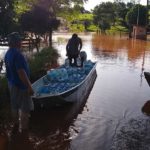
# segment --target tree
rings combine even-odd
[[[48,14],[49,12],[49,17],[51,21],[49,23],[50,26],[49,31],[49,41],[51,46],[52,36],[52,29],[53,31],[54,27],[57,27],[58,25],[57,16],[60,16],[60,15],[60,14],[65,14],[66,10],[70,10],[68,11],[68,14],[70,14],[69,12],[71,12],[72,8],[73,3],[76,8],[80,8],[76,6],[84,5],[83,4],[83,1],[88,1],[86,0],[31,0],[34,5],[32,5],[37,7],[41,9],[39,10],[46,11]],[[27,6],[30,6],[29,1],[30,3],[30,0],[26,0],[29,2],[25,3],[29,5]],[[40,17],[40,14],[37,11],[37,15],[36,15],[38,18],[38,13],[39,15]],[[43,24],[43,28],[45,28],[45,24]],[[42,26],[42,24],[40,28],[41,30]],[[26,12],[29,14],[29,11]],[[61,15],[62,17],[63,16],[65,15]],[[23,0],[21,1],[26,1],[24,0]]]
[[[55,15],[59,14],[59,13],[64,11],[65,10],[69,8],[73,8],[73,10],[76,6],[77,10],[79,7],[77,6],[83,6],[83,2],[85,2],[88,0],[37,0],[37,4],[43,8],[47,10],[48,10]],[[73,5],[74,7],[72,7]]]
[[[130,25],[137,25],[146,26],[147,24],[147,8],[146,7],[139,4],[136,5],[132,8],[130,10],[127,14],[126,16],[126,20],[129,26]]]
[[[15,24],[16,26],[14,19],[13,21],[15,14],[13,9],[14,7],[13,8],[14,1],[12,0],[0,0],[0,34],[1,36],[5,36],[9,33],[15,30]]]
[[[127,8],[130,9],[134,6],[134,4],[130,2],[127,3]]]
[[[136,5],[129,10],[126,16],[126,21],[128,25],[129,29],[129,37],[131,37],[132,27],[133,25],[137,25],[146,26],[147,24],[147,8],[144,6],[138,4]]]
[[[66,20],[66,25],[69,26],[71,22],[77,18],[78,18],[79,14],[83,12],[84,11],[83,6],[83,2],[85,2],[88,0],[38,0],[38,5],[47,10],[51,12],[54,16],[59,17],[60,17]]]
[[[17,15],[20,15],[26,11],[30,10],[32,7],[36,2],[36,0],[14,0],[14,9]]]
[[[104,2],[94,8],[93,12],[94,16],[94,22],[105,34],[105,30],[110,28],[111,25],[114,24],[115,20],[115,12],[113,3],[109,2],[104,3]]]
[[[24,31],[30,31],[30,32],[35,34],[36,39],[38,40],[38,39],[40,35],[44,35],[45,33],[49,32],[50,37],[49,38],[50,40],[49,43],[51,47],[52,43],[51,39],[52,31],[52,30],[56,29],[58,27],[59,23],[59,21],[48,11],[36,5],[36,6],[33,7],[33,9],[22,14],[20,19],[20,23],[23,30]]]

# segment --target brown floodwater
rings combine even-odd
[[[17,138],[11,142],[11,149],[16,149],[23,150],[27,149],[48,150],[138,150],[150,150],[150,118],[141,111],[143,106],[150,98],[150,88],[147,83],[144,76],[144,71],[150,71],[150,41],[145,41],[132,39],[128,39],[127,36],[104,36],[93,34],[79,34],[83,41],[83,50],[87,52],[87,59],[98,62],[96,67],[97,73],[97,77],[95,83],[86,98],[81,97],[82,103],[70,105],[58,105],[32,113],[30,124],[29,140],[24,142]],[[71,34],[62,34],[54,33],[53,40],[54,46],[57,48],[60,55],[59,64],[63,63],[66,57],[65,47],[68,39],[71,37]]]

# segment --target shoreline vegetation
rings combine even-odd
[[[35,53],[32,57],[33,58],[29,58],[30,76],[31,83],[32,83],[45,74],[46,74],[47,70],[51,69],[56,67],[60,65],[57,62],[58,57],[59,59],[59,55],[56,49],[48,47],[45,47],[47,48],[43,48],[40,52]],[[1,134],[1,133],[6,132],[7,129],[11,127],[11,118],[10,105],[9,92],[7,84],[7,80],[5,76],[0,76],[0,112],[0,136]]]

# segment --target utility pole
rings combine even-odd
[[[137,37],[137,33],[139,22],[139,10],[140,0],[138,0],[138,6],[137,17],[137,21],[135,34],[135,40]]]
[[[137,27],[139,23],[139,8],[140,0],[138,2],[138,6],[137,19]]]
[[[150,0],[147,0],[147,25],[149,25],[149,17],[150,5]]]
[[[149,29],[149,17],[150,5],[150,0],[147,0],[147,11],[146,22],[146,26],[147,30],[150,30]],[[147,32],[150,32],[148,31],[147,31],[146,30],[146,34],[149,34]]]

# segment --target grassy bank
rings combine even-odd
[[[57,52],[58,51],[53,48],[48,48],[50,47],[46,48],[45,48],[38,53],[35,54],[31,60],[30,58],[29,64],[30,68],[31,82],[33,82],[45,74],[47,70],[57,65],[57,60],[59,56]],[[10,120],[10,105],[9,94],[6,77],[4,76],[2,77],[0,77],[0,129],[9,124]]]

